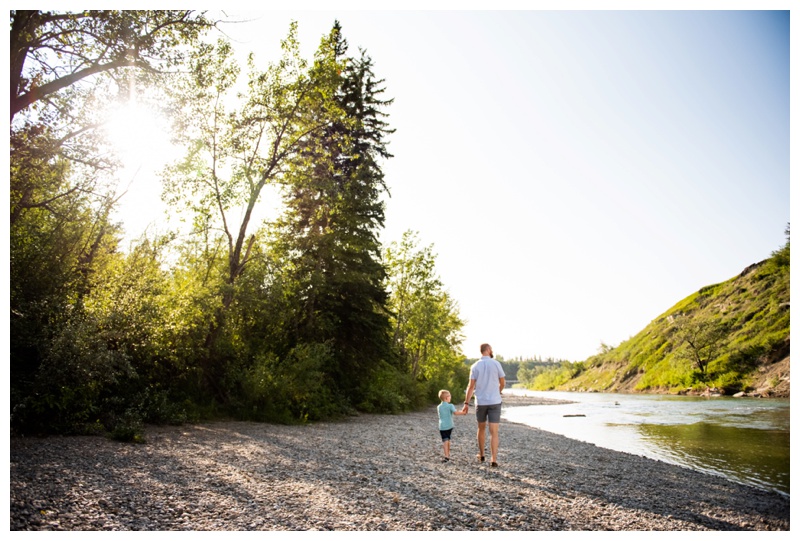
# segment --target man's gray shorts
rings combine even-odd
[[[493,404],[491,405],[478,405],[476,414],[478,423],[484,423],[488,420],[489,423],[500,423],[501,404]]]

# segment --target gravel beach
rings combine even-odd
[[[225,422],[146,428],[146,444],[124,444],[101,437],[10,438],[10,530],[170,530],[223,531],[262,530],[426,530],[598,530],[790,530],[790,498],[639,456],[612,451],[522,425],[501,422],[499,468],[476,460],[474,413],[456,419],[450,462],[443,464],[434,406],[423,411],[395,416],[361,415],[339,422],[292,426],[239,422]],[[504,407],[545,401],[528,397],[507,397]]]

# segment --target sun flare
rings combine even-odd
[[[159,171],[169,162],[175,159],[177,152],[170,141],[167,120],[150,107],[132,101],[111,112],[105,128],[105,136],[115,155],[122,165],[117,174],[120,198],[116,208],[116,214],[123,224],[128,240],[137,238],[154,224],[163,223],[167,216],[166,210],[161,200],[161,184],[159,180]]]
[[[113,111],[106,126],[106,138],[126,169],[138,168],[143,164],[149,162],[163,162],[163,157],[170,147],[167,123],[165,119],[150,108],[135,102],[130,102]]]

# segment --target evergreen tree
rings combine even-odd
[[[386,274],[380,258],[379,230],[384,224],[384,205],[380,198],[386,188],[379,160],[389,158],[385,140],[389,132],[382,109],[392,101],[381,99],[383,81],[375,79],[372,60],[362,50],[359,58],[344,58],[347,48],[338,21],[319,47],[312,77],[331,79],[339,118],[309,139],[289,173],[285,190],[286,214],[280,224],[278,247],[288,260],[286,284],[293,308],[287,345],[289,350],[301,344],[326,344],[331,356],[324,372],[333,388],[351,405],[359,403],[372,371],[391,358],[389,317],[386,309],[387,294],[383,285]],[[324,69],[331,57],[340,68],[334,73]]]

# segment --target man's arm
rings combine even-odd
[[[466,391],[465,400],[463,411],[465,411],[468,407],[469,400],[470,400],[473,393],[476,385],[476,381],[475,379],[471,379],[467,389]]]
[[[465,403],[469,403],[476,386],[476,381],[475,379],[471,379],[467,389],[466,392],[465,399]]]
[[[505,385],[505,379],[504,377],[500,377],[499,380],[499,390],[501,394],[504,389]]]

